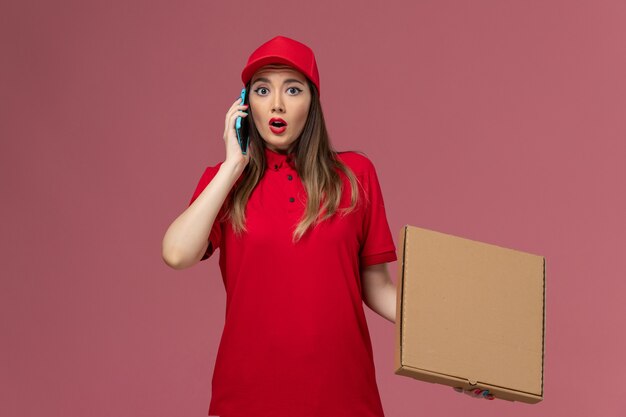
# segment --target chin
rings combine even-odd
[[[291,148],[295,141],[283,142],[285,141],[278,141],[274,140],[270,141],[264,139],[265,146],[268,146],[273,149],[277,149],[282,151],[286,151],[290,148]]]

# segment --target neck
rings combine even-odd
[[[292,152],[292,149],[287,149],[287,150],[276,148],[272,146],[265,144],[265,147],[271,151],[272,151],[279,154],[286,155]]]

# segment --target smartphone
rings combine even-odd
[[[248,125],[248,121],[244,120],[242,116],[238,116],[236,120],[235,126],[238,142],[241,148],[242,154],[246,155],[249,143]],[[245,87],[241,90],[241,94],[240,96],[242,100],[242,104],[247,104],[246,89]]]

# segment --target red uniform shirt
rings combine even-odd
[[[225,323],[216,359],[212,382],[212,394],[208,414],[226,417],[384,417],[376,381],[371,342],[362,303],[360,267],[397,260],[396,251],[386,217],[383,198],[374,166],[368,158],[354,152],[339,152],[339,157],[354,173],[360,183],[360,203],[356,210],[343,217],[337,214],[307,231],[299,242],[292,244],[292,232],[305,208],[306,192],[290,157],[265,148],[267,169],[251,195],[246,210],[247,233],[237,238],[228,222],[215,221],[209,236],[210,244],[203,260],[211,256],[215,248],[220,248],[219,264],[226,293],[226,310]],[[221,163],[205,169],[189,204],[193,202],[217,173]],[[350,183],[344,173],[338,170],[344,184],[340,207],[350,206]]]

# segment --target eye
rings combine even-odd
[[[295,87],[291,87],[287,89],[289,90],[287,91],[294,90],[295,90],[294,94],[291,95],[296,95],[303,91],[302,89]]]
[[[267,90],[267,88],[265,87],[260,87],[254,90],[253,91],[257,93],[259,95],[263,96],[266,94],[262,94],[258,92],[261,90]]]

